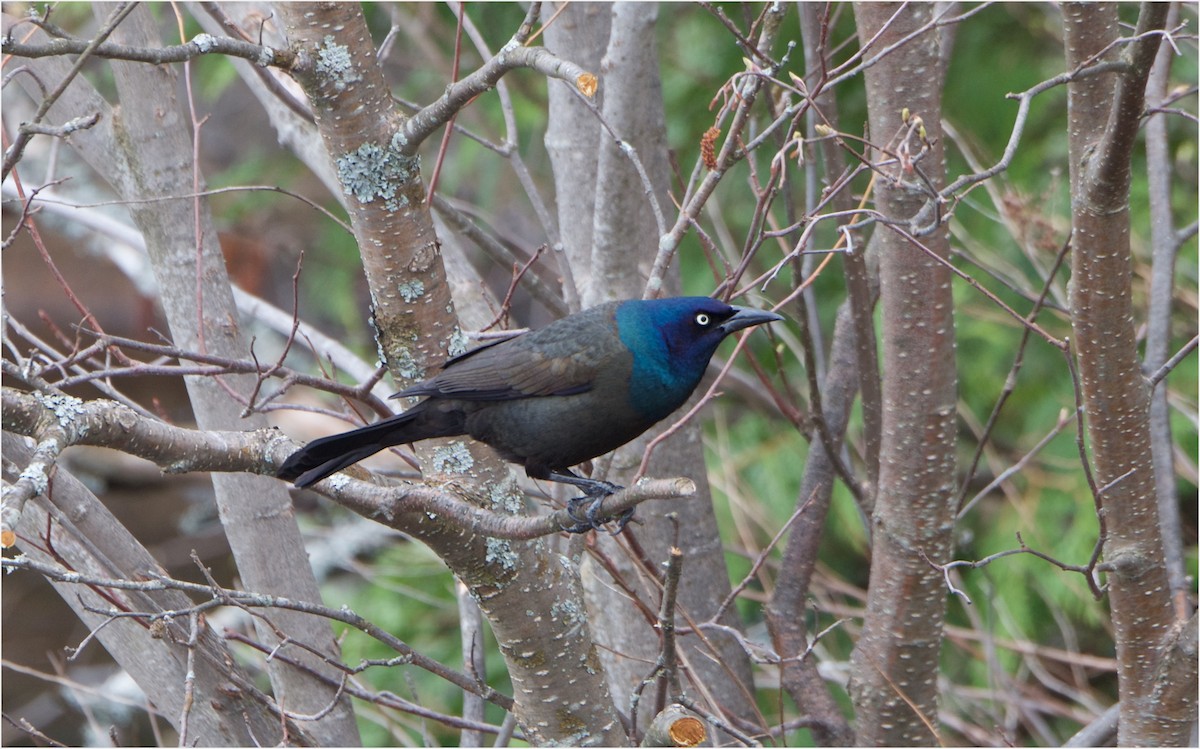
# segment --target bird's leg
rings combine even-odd
[[[583,490],[586,496],[577,499],[590,498],[603,498],[611,495],[625,488],[608,482],[579,476],[569,471],[560,471],[550,470],[543,476],[548,480],[571,485]]]
[[[608,482],[578,476],[569,471],[550,471],[545,475],[546,479],[575,486],[583,491],[585,495],[568,500],[568,513],[577,524],[566,529],[569,533],[579,533],[602,528],[605,521],[598,517],[599,510],[605,498],[625,488]],[[615,518],[617,525],[613,535],[619,534],[635,513],[632,508],[625,511]],[[581,517],[579,511],[584,503],[588,504]]]

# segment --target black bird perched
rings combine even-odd
[[[385,448],[435,437],[468,435],[494,448],[504,459],[524,466],[528,477],[572,484],[587,494],[571,501],[573,516],[581,500],[592,499],[585,523],[571,530],[594,528],[600,500],[621,487],[576,475],[570,468],[628,443],[684,404],[698,385],[717,346],[727,335],[744,328],[784,319],[775,313],[732,306],[706,296],[609,302],[565,317],[539,330],[480,347],[446,361],[439,374],[391,397],[428,397],[405,412],[352,431],[315,440],[288,457],[276,475],[304,488]]]

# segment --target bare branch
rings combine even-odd
[[[415,154],[419,145],[434,131],[451,120],[453,116],[479,95],[492,89],[503,75],[514,69],[529,68],[548,77],[561,79],[574,87],[582,94],[589,97],[594,94],[597,85],[595,76],[572,63],[561,59],[542,47],[525,47],[515,37],[481,68],[457,83],[448,86],[444,96],[407,119],[400,133],[402,139],[400,151],[407,155]]]
[[[294,53],[289,50],[279,50],[228,37],[220,37],[200,33],[184,44],[155,48],[136,47],[108,42],[63,38],[53,39],[41,44],[20,43],[7,34],[0,41],[0,52],[18,57],[35,58],[79,54],[86,54],[96,57],[154,64],[164,64],[186,62],[212,53],[245,59],[263,67],[271,66],[289,69],[296,61]]]
[[[38,123],[45,119],[51,107],[58,101],[89,59],[133,9],[133,3],[118,3],[93,40],[84,44],[74,65],[54,91],[47,95],[39,105],[37,112],[30,121],[31,125]],[[3,164],[0,168],[0,176],[6,180],[9,174],[20,159],[33,133],[26,131],[20,131],[5,153]],[[6,32],[0,42],[0,52],[9,53],[9,46],[19,44]]]
[[[2,564],[4,571],[27,570],[61,582],[117,590],[150,591],[177,590],[203,598],[205,602],[185,610],[169,610],[149,612],[115,611],[109,614],[115,618],[126,617],[142,619],[147,623],[185,619],[221,606],[235,606],[251,609],[284,609],[298,611],[340,622],[359,630],[396,651],[405,662],[428,671],[507,710],[512,708],[512,699],[488,687],[482,681],[469,677],[422,654],[394,636],[345,607],[334,608],[289,598],[180,580],[153,573],[148,580],[131,580],[83,574],[57,566],[36,561],[24,555],[16,557],[3,557]]]
[[[246,472],[272,474],[295,447],[275,430],[232,432],[188,430],[148,419],[119,404],[102,401],[84,402],[68,396],[33,395],[3,388],[3,425],[6,430],[37,437],[50,452],[27,468],[28,480],[16,496],[30,497],[43,492],[57,452],[68,445],[104,445],[154,461],[170,472],[201,471]],[[577,524],[566,508],[540,517],[506,515],[487,510],[437,490],[415,484],[400,490],[336,475],[316,485],[323,493],[355,512],[402,529],[405,515],[433,513],[497,539],[529,539],[561,532]],[[679,499],[695,494],[695,486],[688,478],[648,480],[605,498],[597,514],[602,517],[615,517],[649,499]],[[16,523],[16,513],[5,521]],[[19,514],[24,501],[13,508]],[[5,508],[10,506],[6,491]]]

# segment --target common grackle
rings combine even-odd
[[[611,302],[563,318],[544,328],[472,350],[447,361],[439,374],[391,397],[428,397],[408,410],[368,426],[313,441],[287,458],[276,475],[304,488],[389,446],[465,434],[491,446],[505,459],[524,466],[528,477],[567,483],[586,492],[568,505],[581,530],[596,526],[595,515],[601,500],[621,487],[573,474],[571,467],[621,447],[682,406],[699,383],[713,353],[725,336],[744,328],[783,319],[774,313],[732,306],[705,296]],[[584,524],[576,514],[579,501],[591,500]]]

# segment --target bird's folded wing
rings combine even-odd
[[[435,377],[401,392],[396,396],[436,396],[466,400],[504,400],[544,396],[560,396],[587,392],[596,373],[590,357],[582,351],[562,356],[551,356],[521,347],[495,345],[478,349],[447,363],[446,368]]]

